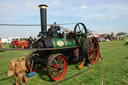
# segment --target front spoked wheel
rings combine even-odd
[[[47,70],[50,78],[53,80],[58,80],[62,79],[65,75],[67,71],[68,64],[66,59],[64,55],[60,54],[56,54],[51,56],[50,56],[48,60],[47,66]]]
[[[41,62],[40,62],[35,58],[40,57],[39,53],[37,52],[31,52],[27,57],[25,61],[26,66],[28,70],[33,72],[37,72],[41,70],[42,66]]]

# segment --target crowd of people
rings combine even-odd
[[[29,45],[25,47],[28,48],[34,48],[35,46],[35,44],[37,40],[36,38],[32,38],[31,35],[29,38],[24,40],[25,41],[21,41],[21,45],[22,43],[22,42],[26,44],[27,45]]]
[[[37,40],[35,37],[34,40],[31,36],[27,39],[28,43],[28,48],[32,48],[35,47],[35,43]]]
[[[35,46],[36,40],[38,39],[34,38],[34,40],[31,36],[28,38],[20,40],[16,39],[13,39],[9,46],[12,48],[16,47],[29,48],[34,48]]]

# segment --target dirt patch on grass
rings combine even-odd
[[[125,59],[128,59],[128,56],[126,56]]]
[[[122,79],[122,83],[127,85],[128,84],[128,80]]]

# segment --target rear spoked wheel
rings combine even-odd
[[[82,49],[86,51],[85,52],[84,54],[87,59],[88,62],[92,64],[95,64],[97,61],[99,57],[99,45],[97,39],[94,37],[89,37],[91,38],[87,38],[84,43]]]
[[[64,55],[60,54],[54,54],[56,55],[51,55],[48,60],[47,66],[47,70],[50,78],[53,80],[58,80],[62,79],[65,75],[67,71],[68,63]]]

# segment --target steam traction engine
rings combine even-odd
[[[68,66],[68,62],[78,62],[83,61],[84,58],[86,58],[86,62],[88,63],[95,64],[99,57],[99,46],[97,41],[96,38],[92,37],[87,37],[87,30],[84,24],[82,23],[77,23],[74,28],[74,31],[66,30],[66,32],[58,32],[63,28],[55,23],[52,25],[50,25],[50,27],[47,31],[47,15],[46,13],[47,5],[40,5],[39,8],[40,6],[41,24],[41,31],[38,36],[40,36],[40,37],[37,42],[37,50],[32,52],[27,56],[26,61],[26,66],[28,70],[35,72],[39,71],[44,65],[46,68],[50,78],[53,80],[58,80],[63,78],[67,71]]]

